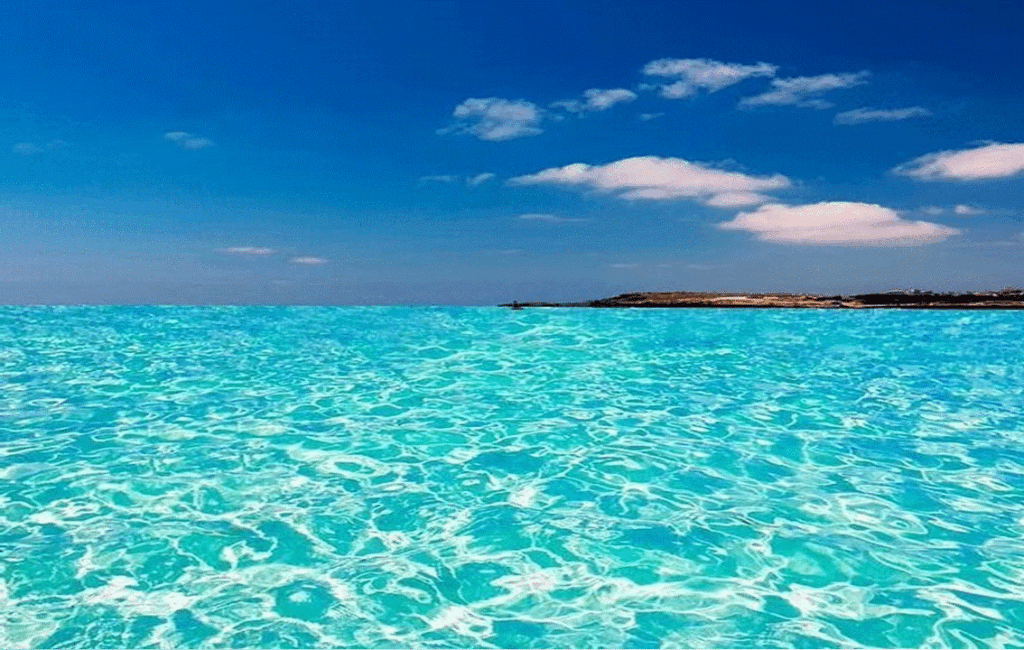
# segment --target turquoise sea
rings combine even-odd
[[[399,647],[1024,647],[1024,312],[532,309],[466,308],[0,307],[0,648]]]

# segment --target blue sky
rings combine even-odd
[[[170,2],[55,2],[32,0],[0,3],[0,303],[489,304],[509,300],[578,300],[634,290],[853,292],[913,287],[964,290],[1024,285],[1024,76],[1024,9],[1019,3],[597,2]]]

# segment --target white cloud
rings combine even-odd
[[[587,101],[586,105],[589,110],[605,110],[619,103],[626,103],[634,101],[638,94],[626,89],[619,88],[606,90],[590,89],[584,92]]]
[[[275,249],[263,247],[241,246],[236,247],[232,247],[217,249],[217,252],[240,255],[254,255],[261,256],[270,255],[276,253]]]
[[[641,121],[649,121],[660,118],[666,114],[663,112],[656,113],[642,113],[638,116]]]
[[[959,204],[950,209],[934,206],[930,206],[919,209],[919,212],[935,216],[949,213],[951,212],[959,216],[977,216],[986,214],[985,210],[980,209],[964,204]]]
[[[41,153],[45,150],[36,144],[28,142],[16,143],[12,148],[12,152],[20,155],[27,156]]]
[[[611,268],[622,269],[635,269],[639,267],[639,264],[635,263],[614,263],[609,265]]]
[[[320,265],[325,264],[329,261],[324,258],[307,256],[309,257],[295,257],[289,260],[291,264],[310,265]]]
[[[474,176],[466,178],[466,183],[472,187],[476,187],[496,177],[495,173],[481,173]]]
[[[453,112],[453,116],[459,120],[454,126],[439,131],[440,135],[451,132],[466,133],[486,141],[503,141],[523,137],[537,135],[543,132],[539,127],[543,117],[541,109],[534,104],[524,100],[509,100],[493,97],[489,98],[470,98],[458,105]]]
[[[182,148],[192,150],[199,150],[213,145],[212,140],[182,131],[171,131],[164,134],[165,139],[176,144]]]
[[[761,241],[796,244],[829,245],[910,246],[938,242],[961,231],[931,222],[903,220],[896,211],[874,204],[847,202],[825,202],[816,204],[793,206],[775,204],[765,205],[753,212],[740,213],[733,220],[719,224],[719,229],[740,230],[755,234]]]
[[[495,177],[494,173],[481,173],[476,175],[464,177],[456,175],[429,175],[419,177],[419,184],[434,183],[438,183],[447,184],[460,182],[465,179],[465,183],[471,187],[476,187]]]
[[[210,140],[206,138],[190,138],[181,145],[184,149],[195,150],[202,149],[213,145],[214,143]]]
[[[24,142],[18,143],[12,146],[12,152],[20,155],[27,156],[38,154],[50,150],[61,149],[67,147],[68,143],[59,139],[54,139],[43,145],[32,142]]]
[[[706,59],[659,59],[646,64],[642,70],[644,75],[674,78],[675,82],[660,86],[661,95],[666,98],[675,99],[691,96],[699,90],[714,92],[753,77],[773,77],[777,70],[777,66],[762,62],[752,65],[728,63]]]
[[[922,107],[907,107],[909,108],[885,110],[861,108],[839,113],[835,116],[833,122],[838,125],[854,125],[877,121],[896,121],[933,115],[931,111]]]
[[[713,196],[705,202],[708,206],[727,208],[757,205],[769,202],[773,199],[765,195],[752,192],[724,192]]]
[[[584,100],[565,100],[552,103],[552,107],[562,108],[570,112],[579,113],[590,111],[604,111],[619,103],[630,102],[637,98],[636,93],[626,89],[619,88],[606,90],[596,89],[589,89],[583,92]]]
[[[1024,171],[1024,143],[1014,143],[1008,144],[992,143],[972,149],[945,151],[925,155],[895,168],[892,172],[923,180],[974,180],[1009,177]]]
[[[584,222],[588,219],[578,218],[570,218],[560,217],[556,215],[539,213],[532,213],[528,214],[521,214],[518,218],[522,220],[535,221],[540,221],[550,223],[561,223]]]
[[[433,182],[442,183],[452,183],[457,181],[460,177],[453,175],[427,175],[419,178],[420,183],[429,183]]]
[[[775,79],[771,82],[774,89],[760,95],[745,98],[738,103],[742,107],[765,105],[792,105],[820,109],[830,108],[834,104],[817,98],[819,94],[833,90],[847,88],[866,83],[870,72],[862,71],[857,73],[827,74],[810,77],[800,77],[784,79]]]
[[[965,216],[976,216],[985,214],[985,210],[978,209],[967,205],[961,204],[955,206],[953,210],[956,215]]]
[[[525,251],[522,249],[486,249],[480,251],[481,254],[488,255],[511,256],[519,256],[523,255]]]
[[[755,192],[790,187],[791,181],[780,173],[770,177],[756,177],[737,172],[731,172],[680,159],[647,156],[629,158],[602,165],[594,166],[578,163],[559,168],[549,168],[534,174],[513,178],[508,183],[516,185],[550,184],[586,186],[602,192],[619,192],[619,199],[669,199],[709,197],[713,195],[727,193]]]

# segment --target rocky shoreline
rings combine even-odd
[[[638,292],[621,294],[613,297],[581,302],[558,303],[548,302],[511,302],[499,306],[515,309],[534,307],[649,308],[799,308],[822,309],[863,309],[886,308],[915,309],[1024,309],[1024,291],[1015,288],[988,292],[940,293],[925,291],[895,291],[844,296],[837,295],[827,296],[808,294],[764,293],[664,292]]]

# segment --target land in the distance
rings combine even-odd
[[[527,307],[658,308],[790,308],[845,309],[896,308],[915,309],[1024,309],[1024,292],[1016,287],[996,291],[956,293],[940,293],[918,290],[860,294],[850,296],[776,293],[654,292],[638,292],[621,294],[613,297],[581,302],[558,303],[548,302],[514,302],[501,305],[515,309]]]

